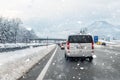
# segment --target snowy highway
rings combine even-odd
[[[0,3],[0,80],[120,80],[120,0],[1,0]]]
[[[114,51],[114,47],[108,47],[96,46],[95,49],[94,55],[94,59],[92,63],[88,62],[89,61],[84,61],[82,62],[78,59],[73,59],[73,58],[68,61],[66,61],[64,57],[64,53],[65,51],[60,49],[60,47],[58,47],[52,51],[46,56],[35,66],[27,73],[18,80],[120,80],[120,55],[119,51],[115,50]],[[42,74],[42,78],[41,76]]]

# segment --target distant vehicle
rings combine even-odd
[[[106,46],[106,43],[104,42],[99,42],[99,41],[95,44],[100,45]]]
[[[60,43],[58,43],[58,46],[60,46]]]
[[[63,43],[60,43],[60,46],[62,50],[66,48],[65,47]]]
[[[104,42],[103,41],[101,45],[106,46],[106,43]]]
[[[65,57],[67,61],[69,57],[81,57],[79,58],[84,59],[89,58],[87,59],[91,62],[93,59],[92,54],[93,56],[94,50],[94,44],[93,39],[91,35],[69,35],[67,39],[65,50]]]

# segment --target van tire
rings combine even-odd
[[[90,57],[87,58],[89,58],[89,62],[92,62],[93,58],[91,55]]]

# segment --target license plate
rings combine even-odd
[[[78,49],[84,49],[84,46],[75,45],[75,48]]]
[[[77,45],[75,46],[77,50],[78,49],[81,48]]]

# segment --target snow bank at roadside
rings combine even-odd
[[[99,40],[101,42],[105,42],[108,47],[120,47],[120,40],[111,40],[111,41]]]
[[[6,43],[4,44],[0,43],[0,48],[12,48],[19,47],[32,46],[37,46],[38,45],[39,46],[46,45],[46,43]]]
[[[110,43],[106,45],[109,47],[120,47],[120,43],[114,43],[110,44]]]
[[[48,46],[44,46],[35,48],[31,48],[23,50],[16,51],[12,52],[8,52],[0,53],[0,80],[15,80],[19,78],[26,72],[41,59],[52,50],[54,49],[56,45],[49,45],[51,46],[46,47]]]

